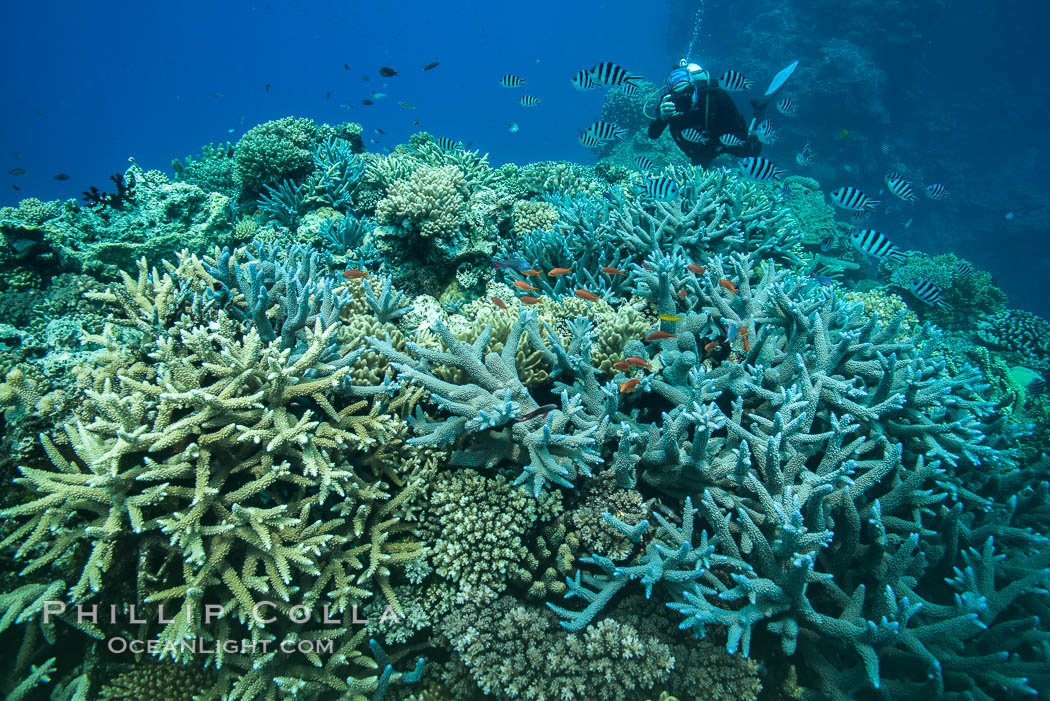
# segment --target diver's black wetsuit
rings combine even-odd
[[[726,153],[741,157],[755,156],[761,152],[761,144],[755,136],[748,136],[748,126],[729,93],[723,89],[709,86],[700,93],[695,107],[691,107],[692,96],[688,95],[675,99],[679,113],[668,120],[659,119],[653,120],[648,129],[648,137],[656,140],[669,125],[672,138],[692,163],[706,168],[719,155]],[[708,144],[687,142],[681,135],[681,131],[691,127],[708,137]],[[741,146],[729,148],[723,145],[718,139],[724,134],[733,134],[744,142]]]

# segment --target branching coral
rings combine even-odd
[[[472,437],[453,459],[463,465],[493,467],[507,461],[523,467],[514,484],[527,482],[537,497],[548,482],[570,487],[577,475],[590,475],[590,466],[601,461],[595,450],[595,426],[581,430],[575,417],[582,409],[578,397],[563,396],[560,410],[530,416],[540,405],[529,395],[515,368],[516,353],[523,336],[527,334],[531,346],[550,357],[550,365],[557,367],[574,362],[553,335],[554,348],[548,347],[539,334],[539,327],[534,316],[522,313],[515,322],[501,353],[482,354],[492,333],[489,327],[471,345],[460,341],[441,323],[434,328],[449,351],[431,350],[410,342],[405,345],[419,358],[414,359],[378,339],[369,339],[373,346],[388,357],[402,379],[420,384],[429,391],[438,408],[450,413],[451,417],[439,422],[430,422],[418,414],[414,426],[419,435],[408,441],[415,445],[449,445],[465,434]],[[434,365],[450,365],[464,372],[468,382],[457,384],[439,379],[433,372]]]
[[[297,635],[335,641],[346,648],[315,675],[310,657],[279,658],[270,669],[243,655],[244,666],[226,660],[243,674],[229,680],[231,698],[252,698],[246,689],[277,676],[302,689],[346,691],[361,639],[354,640],[345,626],[304,632],[284,620],[269,626],[256,619],[256,604],[267,599],[285,617],[295,604],[349,616],[354,607],[379,595],[399,615],[403,613],[391,583],[405,565],[424,556],[399,516],[422,487],[421,481],[387,463],[380,443],[394,444],[399,422],[379,412],[396,412],[410,394],[370,403],[356,400],[343,380],[350,368],[324,362],[340,326],[321,310],[291,345],[263,337],[262,329],[204,304],[202,292],[214,280],[197,258],[185,255],[168,276],[141,267],[138,281],[128,276],[123,287],[99,298],[124,309],[118,321],[140,335],[141,345],[117,351],[133,358],[144,370],[125,372],[83,389],[84,405],[61,431],[40,437],[52,466],[21,467],[25,499],[1,513],[16,523],[0,544],[13,548],[26,576],[59,569],[75,573],[63,596],[73,603],[94,603],[132,594],[144,605],[167,607],[169,620],[152,622],[148,631],[162,643],[161,655],[189,661],[182,641],[203,636],[242,637],[258,643]],[[203,619],[200,602],[221,604],[226,614],[219,622]],[[387,669],[364,685],[373,692],[399,677]]]
[[[669,493],[696,495],[700,515],[715,537],[705,550],[689,540],[690,508],[687,499],[681,534],[670,525],[661,525],[667,543],[654,552],[652,543],[621,565],[600,557],[584,558],[601,571],[570,582],[570,590],[589,603],[581,613],[558,609],[578,628],[633,578],[648,588],[660,581],[690,626],[720,625],[729,628],[728,650],[747,649],[755,624],[765,620],[787,654],[819,641],[823,655],[834,654],[838,666],[848,666],[848,652],[863,660],[869,684],[878,688],[883,675],[896,679],[900,668],[879,668],[877,659],[913,651],[943,686],[948,680],[938,671],[951,654],[933,641],[940,633],[976,645],[983,628],[973,605],[941,588],[919,596],[916,575],[924,568],[920,553],[947,555],[930,520],[936,505],[949,499],[979,510],[989,502],[972,491],[985,479],[976,466],[1012,462],[1016,450],[995,436],[1020,433],[990,412],[990,405],[971,397],[981,380],[971,368],[949,378],[941,363],[923,358],[914,348],[922,339],[898,342],[899,318],[884,328],[819,287],[767,269],[758,284],[748,283],[749,260],[737,257],[728,268],[716,259],[696,292],[719,325],[748,330],[739,362],[720,363],[710,371],[699,365],[706,325],[699,317],[680,322],[676,337],[660,341],[662,369],[649,388],[668,403],[659,420],[645,408],[635,418],[643,479]],[[665,259],[639,278],[663,312],[679,264]],[[607,517],[637,542],[648,524],[626,523]],[[669,569],[667,559],[689,556],[682,571]],[[716,278],[737,280],[735,294],[716,284]],[[847,684],[846,675],[828,685]]]

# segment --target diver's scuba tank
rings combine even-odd
[[[692,100],[695,105],[698,87],[717,86],[717,80],[712,80],[710,74],[698,64],[689,62],[684,56],[679,62],[679,67],[672,70],[666,77],[663,86],[650,93],[643,102],[642,107],[643,115],[650,120],[658,119],[659,114],[650,114],[650,107],[655,97],[657,106],[672,90],[672,86],[688,82],[693,89],[693,95]]]

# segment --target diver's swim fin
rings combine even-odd
[[[764,97],[769,98],[776,94],[791,76],[799,62],[796,60],[782,70],[774,77],[766,91]]]

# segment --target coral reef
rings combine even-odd
[[[131,166],[134,195],[115,204],[99,193],[95,207],[30,199],[0,211],[2,425],[0,466],[11,485],[0,501],[0,643],[10,650],[0,691],[12,699],[193,698],[203,701],[442,699],[690,699],[827,698],[834,699],[1021,698],[1050,687],[1047,628],[1050,581],[1050,422],[1048,321],[1008,306],[990,275],[953,256],[913,252],[871,270],[850,250],[816,180],[792,177],[779,187],[745,180],[735,169],[700,169],[657,158],[679,195],[664,202],[641,196],[636,154],[653,155],[636,97],[612,88],[604,116],[634,131],[593,169],[564,161],[491,168],[485,156],[421,132],[386,155],[362,152],[359,126],[286,118],[251,128],[237,144],[211,146],[176,166],[177,180]],[[818,66],[810,91],[882,77],[848,36],[825,48],[843,67]],[[918,277],[940,286],[950,309],[934,309],[905,290]],[[135,638],[156,646],[134,654],[110,648]],[[76,606],[114,613],[78,619]]]

